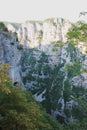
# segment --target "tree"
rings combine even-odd
[[[41,105],[40,105],[34,100],[32,95],[31,94],[31,93],[23,91],[20,87],[16,87],[9,83],[8,85],[7,83],[7,79],[10,83],[10,79],[8,78],[8,74],[7,65],[2,65],[0,69],[1,69],[0,72],[2,72],[0,76],[1,85],[0,90],[1,88],[0,95],[0,129],[3,130],[62,130],[62,128],[60,124],[59,124],[50,117],[43,109]]]
[[[76,120],[75,121],[70,123],[70,122],[65,125],[64,130],[87,130],[87,101],[80,97],[81,98],[77,98],[78,104],[74,109],[73,111],[74,117]]]
[[[9,93],[10,91],[10,89],[6,86],[10,85],[11,81],[11,79],[7,76],[9,73],[8,69],[9,65],[7,64],[3,64],[5,65],[0,65],[0,90],[6,93]]]
[[[78,44],[80,42],[85,42],[83,43],[87,42],[87,23],[80,21],[76,22],[78,23],[72,25],[72,26],[69,30],[67,34],[67,39],[75,44]]]

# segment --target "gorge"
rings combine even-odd
[[[12,79],[13,83],[17,82],[21,86],[23,90],[31,91],[32,92],[34,96],[36,101],[39,101],[46,110],[49,113],[61,123],[66,122],[68,121],[73,122],[75,116],[73,113],[73,107],[77,106],[78,104],[76,97],[86,94],[81,92],[84,88],[86,92],[87,86],[87,41],[85,42],[80,41],[76,44],[73,44],[68,38],[67,33],[74,23],[72,23],[69,21],[62,18],[50,18],[43,21],[26,21],[25,23],[21,24],[12,23],[4,22],[4,24],[8,30],[8,31],[0,29],[0,64],[2,64],[6,63],[10,64],[10,69],[9,67],[10,75],[9,75]],[[86,35],[87,35],[87,30],[85,31]],[[87,25],[86,23],[86,27],[87,29]]]

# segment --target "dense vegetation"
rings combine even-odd
[[[74,106],[73,112],[72,110],[67,110],[66,113],[68,112],[69,117],[70,116],[72,112],[72,114],[75,119],[77,119],[70,123],[67,122],[64,126],[64,129],[62,125],[57,122],[59,121],[55,121],[49,116],[51,115],[47,114],[40,104],[37,103],[34,99],[31,93],[31,92],[27,91],[29,92],[22,91],[20,87],[18,86],[13,86],[11,82],[11,79],[7,77],[8,71],[8,67],[10,67],[6,64],[1,66],[0,67],[0,129],[3,130],[64,130],[86,130],[87,128],[87,96],[87,92],[81,88],[73,88],[73,92],[74,96],[78,102],[78,104],[75,108]],[[67,94],[71,95],[70,91],[67,86],[66,92],[64,92],[67,97],[65,98],[69,98]]]
[[[22,91],[20,87],[18,86],[13,86],[10,79],[9,79],[7,75],[8,73],[8,69],[7,71],[8,65],[3,65],[1,66],[0,67],[0,130],[60,130],[62,129],[60,125],[50,117],[51,116],[47,114],[40,104],[36,103],[32,96],[30,92],[26,92]]]
[[[87,23],[80,21],[79,21],[75,24],[73,24],[71,28],[70,28],[68,33],[67,34],[68,40],[69,40],[77,44],[80,42],[87,42]]]

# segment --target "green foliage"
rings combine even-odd
[[[66,102],[71,100],[71,96],[73,93],[72,92],[71,85],[69,81],[70,80],[66,80],[64,84],[64,89],[63,93],[64,97],[64,101]]]
[[[10,89],[5,86],[9,86],[8,85],[10,86],[11,79],[7,76],[9,74],[8,67],[9,69],[9,65],[7,64],[2,64],[4,65],[0,65],[0,91],[7,93],[7,94],[10,93]]]
[[[67,123],[67,125],[65,125],[64,130],[86,130],[87,128],[87,104],[86,100],[85,100],[81,98],[77,98],[78,104],[75,108],[74,106],[72,113],[74,117],[74,118],[77,120],[71,123]]]
[[[87,91],[87,90],[82,87],[77,86],[79,87],[74,87],[73,85],[72,91],[73,95],[75,98],[82,97],[84,95],[86,95]]]
[[[76,22],[78,23],[72,25],[72,26],[69,30],[67,34],[67,36],[68,40],[74,43],[74,44],[78,44],[80,42],[87,42],[87,23],[79,21],[80,22]]]
[[[68,74],[69,79],[70,78],[78,75],[82,72],[80,71],[81,67],[81,63],[77,62],[72,63],[74,64],[66,64],[65,72],[69,73]]]
[[[68,42],[66,43],[68,46],[66,49],[68,53],[69,55],[70,53],[71,62],[79,62],[80,61],[80,57],[79,59],[77,52],[78,54],[77,50],[78,51],[75,46],[72,42]]]
[[[64,125],[64,130],[86,130],[87,128],[86,121],[85,123],[85,127],[83,122],[83,125],[82,122],[76,121],[77,122],[69,123],[65,126]]]
[[[87,98],[83,99],[85,98],[83,97],[84,98],[80,97],[78,99],[77,97],[78,105],[78,106],[73,109],[74,116],[80,121],[81,121],[86,118],[87,120],[87,101],[86,100]]]
[[[59,103],[58,105],[58,100],[59,100],[61,96],[61,92],[64,90],[62,89],[64,77],[64,72],[63,72],[59,69],[63,67],[63,64],[62,66],[58,65],[59,66],[56,66],[55,70],[52,71],[54,72],[52,76],[52,81],[50,91],[51,104],[51,108],[55,110],[56,110],[57,107],[59,110],[61,109]]]
[[[48,57],[49,59],[48,55],[47,55],[43,52],[40,54],[38,59],[37,61],[33,52],[33,50],[29,50],[29,51],[23,53],[23,55],[21,59],[21,64],[22,70],[23,72],[27,72],[25,78],[23,75],[22,80],[25,85],[27,81],[32,82],[33,82],[33,83],[34,89],[32,89],[33,87],[29,88],[28,86],[29,90],[31,90],[33,94],[37,93],[38,95],[42,93],[45,89],[46,91],[43,96],[46,98],[44,99],[46,100],[42,101],[42,106],[43,104],[44,108],[46,108],[47,112],[50,113],[51,109],[52,106],[50,105],[52,104],[51,101],[50,96],[51,98],[50,89],[50,88],[52,84],[53,80],[55,80],[55,76],[58,75],[54,73],[57,73],[57,70],[52,70],[52,69],[49,64],[49,60]],[[52,93],[52,96],[54,93],[54,96],[53,96],[55,100],[55,93],[56,92]],[[56,93],[57,97],[56,98],[60,96]],[[33,81],[35,81],[35,85],[34,83]],[[56,102],[55,105],[56,107]],[[54,108],[54,105],[53,106]]]
[[[63,42],[59,41],[57,41],[54,45],[52,49],[53,52],[57,51],[59,47],[62,47],[63,46]]]
[[[44,111],[40,105],[35,102],[33,98],[31,93],[27,92],[21,90],[20,87],[10,86],[10,93],[7,94],[7,93],[0,91],[0,129],[3,130],[34,130],[62,130],[62,128],[60,124],[59,124],[55,121]],[[8,87],[7,84],[5,87],[9,88]],[[5,80],[4,81],[5,83]]]
[[[87,69],[83,69],[83,71],[81,72],[87,73]]]
[[[0,31],[8,32],[8,31],[3,22],[0,22]]]
[[[41,62],[45,63],[48,63],[48,56],[44,53],[46,52],[42,52],[40,56],[39,62],[43,63]]]
[[[28,71],[28,72],[25,77],[23,75],[22,80],[25,85],[27,80],[32,81],[36,80],[34,79],[36,78],[32,76],[32,74],[35,70],[36,59],[35,58],[33,54],[32,48],[31,50],[28,51],[30,52],[24,51],[22,57],[21,58],[21,62],[20,60],[21,64],[23,73],[24,72],[28,69],[26,68],[30,68]]]
[[[63,64],[60,64],[54,68],[55,69],[50,68],[49,63],[49,57],[44,52],[39,55],[38,56],[38,60],[36,60],[36,58],[34,54],[36,54],[34,49],[34,53],[33,50],[28,50],[23,56],[21,60],[21,65],[24,72],[28,72],[26,74],[25,80],[24,78],[26,84],[27,79],[30,82],[36,81],[34,85],[34,87],[30,88],[29,89],[32,89],[32,91],[34,95],[36,92],[38,96],[40,94],[45,90],[45,94],[44,92],[43,97],[46,99],[41,102],[44,108],[46,108],[46,111],[49,113],[51,113],[52,108],[54,110],[59,109],[57,110],[61,111],[61,104],[62,103],[58,104],[59,99],[62,99],[61,94],[63,91],[63,97],[65,105],[64,107],[64,112],[67,118],[68,118],[67,121],[71,116],[73,117],[73,121],[76,121],[76,119],[80,120],[79,119],[76,114],[77,108],[72,107],[72,110],[65,110],[66,109],[66,105],[67,101],[71,101],[72,100],[77,101],[76,98],[81,97],[84,95],[85,95],[85,93],[83,89],[79,87],[78,89],[72,86],[70,80],[75,76],[79,75],[81,71],[81,66],[80,59],[77,57],[76,56],[77,53],[74,45],[73,44],[69,44],[69,48],[67,48],[67,52],[68,51],[70,55],[73,55],[72,58],[72,64],[66,64],[66,67],[64,72],[63,69],[65,64],[65,60]],[[63,82],[65,77],[65,74],[67,74],[67,77],[71,79],[68,80],[65,80],[65,82]],[[71,124],[73,129],[77,127],[78,126],[73,126],[76,124],[72,123],[74,124],[69,123]],[[67,123],[66,129],[63,130],[66,130],[72,127],[70,125],[69,127]],[[42,78],[41,76],[45,77],[47,78]],[[78,123],[77,125],[79,125]],[[70,53],[71,51],[71,54]]]

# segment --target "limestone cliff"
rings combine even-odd
[[[86,49],[86,43],[85,45],[81,42],[76,46],[71,43],[67,41],[66,33],[67,33],[72,24],[67,20],[65,20],[61,18],[51,18],[53,19],[48,19],[44,21],[28,21],[22,24],[18,24],[6,23],[5,24],[9,31],[8,32],[0,31],[0,64],[4,63],[8,63],[11,65],[10,70],[10,75],[12,78],[13,82],[18,81],[20,85],[24,88],[28,90],[31,90],[37,101],[41,102],[48,112],[52,114],[54,118],[58,115],[62,115],[65,119],[66,116],[64,112],[71,103],[71,107],[77,104],[74,100],[73,92],[75,94],[74,90],[78,87],[87,88],[87,55],[84,50]]]
[[[44,21],[28,21],[22,24],[17,32],[18,34],[18,38],[20,43],[28,47],[33,47],[31,48],[38,47],[41,45],[45,45],[58,41],[66,41],[66,36],[65,36],[67,32],[71,25],[71,23],[67,20],[61,19],[63,18],[49,18],[51,19],[47,19]]]

